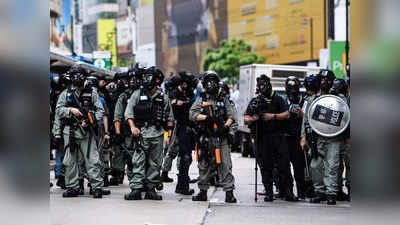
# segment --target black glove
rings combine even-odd
[[[63,144],[63,138],[59,135],[55,135],[54,138],[54,143],[57,147],[58,146],[62,144]]]
[[[225,126],[221,126],[223,127],[218,127],[216,131],[216,136],[221,137],[228,135],[229,131],[229,127]]]
[[[123,143],[124,140],[123,135],[119,134],[115,134],[114,140],[115,144],[119,145]]]

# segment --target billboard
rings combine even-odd
[[[116,23],[117,33],[117,49],[118,55],[131,55],[132,53],[132,26],[130,20],[126,17],[122,17],[117,19]]]
[[[110,51],[111,53],[111,61],[113,66],[117,66],[117,56],[116,35],[116,24],[114,19],[99,19],[101,20],[97,20],[97,32],[98,50],[101,51]]]
[[[206,48],[214,48],[218,47],[220,41],[227,38],[226,0],[211,1],[205,0],[168,0],[164,1],[155,1],[155,22],[157,31],[155,36],[156,38],[156,57],[157,65],[161,67],[165,74],[175,73],[181,70],[186,70],[196,74],[202,71],[201,66],[201,62],[206,53]]]
[[[94,24],[83,25],[82,32],[82,41],[83,53],[88,53],[92,54],[92,52],[97,50],[98,46],[97,35],[97,23],[92,23]]]
[[[344,77],[346,73],[346,52],[345,48],[346,42],[344,41],[330,41],[329,44],[329,52],[330,62],[329,66],[330,68],[335,74],[337,78],[344,78]]]
[[[52,17],[50,21],[51,31],[50,41],[50,45],[69,52],[72,52],[72,34],[71,27],[72,29],[71,12],[71,4],[70,0],[61,0],[61,4],[60,13],[59,17]]]
[[[326,47],[326,30],[325,1],[317,0],[236,0],[234,1],[228,1],[228,25],[229,39],[236,38],[242,38],[253,47],[253,50],[258,54],[266,57],[266,63],[271,64],[286,64],[314,60],[318,60],[319,54],[319,50]]]

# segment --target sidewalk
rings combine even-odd
[[[174,183],[164,184],[164,189],[161,193],[164,199],[163,201],[151,201],[147,200],[137,201],[125,201],[123,195],[129,192],[127,178],[122,186],[109,188],[112,192],[110,196],[106,196],[102,199],[93,199],[88,193],[89,189],[85,189],[85,196],[71,199],[62,199],[62,189],[55,187],[50,189],[51,224],[58,225],[140,225],[146,224],[151,225],[246,225],[284,224],[292,225],[303,224],[322,224],[326,225],[337,224],[343,225],[348,223],[351,210],[348,202],[341,202],[336,206],[329,207],[325,204],[310,204],[305,202],[291,203],[279,200],[269,203],[263,203],[263,197],[259,196],[258,202],[254,203],[254,158],[243,158],[237,153],[233,153],[232,158],[236,187],[235,194],[239,202],[235,204],[228,204],[224,203],[225,195],[221,188],[214,191],[213,187],[208,193],[210,202],[191,202],[191,196],[178,195],[174,193],[176,182],[176,170],[175,161],[170,176],[174,178]],[[191,179],[198,176],[197,163],[193,163],[190,172]],[[258,175],[259,191],[262,191],[261,179]],[[198,193],[197,185],[190,185]],[[54,174],[50,173],[53,183]]]

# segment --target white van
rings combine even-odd
[[[297,76],[301,82],[301,84],[306,76],[312,74],[318,74],[322,68],[318,67],[296,66],[279,65],[261,64],[251,64],[251,65],[240,66],[239,91],[240,94],[237,102],[238,118],[238,123],[239,127],[237,132],[240,143],[242,155],[247,156],[252,154],[251,145],[249,141],[250,139],[250,130],[244,123],[244,113],[250,100],[255,97],[256,85],[256,78],[263,74],[267,75],[271,80],[272,87],[274,91],[283,96],[285,95],[285,82],[288,76]],[[301,92],[305,92],[305,88],[301,88]]]

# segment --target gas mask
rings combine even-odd
[[[72,82],[73,86],[78,87],[83,87],[85,82],[85,76],[83,74],[79,73],[76,73],[72,75]]]
[[[272,87],[271,83],[265,80],[261,79],[257,81],[257,92],[262,95],[268,98],[270,98],[272,94]]]
[[[321,81],[321,83],[320,87],[321,91],[326,92],[324,93],[328,93],[332,86],[332,82],[331,80],[327,78],[323,78]]]
[[[207,93],[213,95],[217,94],[217,93],[219,89],[218,81],[217,81],[213,79],[210,79],[204,83],[206,84],[205,88]]]
[[[143,87],[147,89],[147,90],[151,90],[155,87],[156,83],[153,78],[153,74],[147,74],[145,75],[144,76],[142,82]]]

